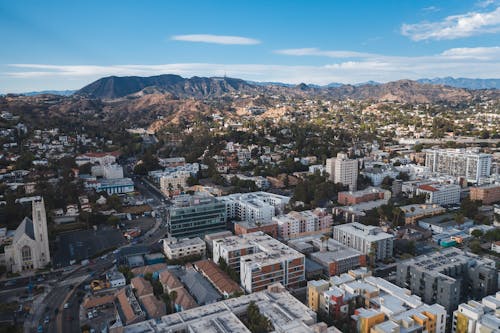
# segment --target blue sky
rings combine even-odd
[[[500,0],[464,0],[430,1],[422,0],[284,1],[170,1],[164,0],[122,1],[14,1],[0,0],[0,35],[2,42],[0,54],[0,92],[20,92],[51,89],[77,89],[100,77],[112,75],[151,75],[173,73],[185,76],[231,76],[250,80],[324,84],[332,82],[357,83],[372,80],[384,82],[406,78],[440,77],[445,76],[483,78],[500,78]]]

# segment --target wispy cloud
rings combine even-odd
[[[256,39],[238,36],[219,35],[205,34],[190,34],[186,35],[176,35],[171,37],[172,40],[181,41],[193,42],[210,43],[214,44],[235,45],[251,45],[260,44],[261,42]]]
[[[274,53],[286,55],[299,56],[318,56],[334,58],[362,58],[371,57],[375,55],[368,53],[354,51],[336,50],[329,51],[327,50],[323,50],[316,48],[296,48],[294,49],[287,49],[275,50]]]
[[[244,64],[198,63],[178,63],[151,65],[132,64],[128,65],[97,66],[79,65],[15,64],[7,65],[10,69],[0,75],[11,79],[24,80],[28,83],[36,81],[45,82],[50,81],[60,83],[61,87],[43,87],[47,88],[68,88],[67,81],[74,82],[71,88],[78,88],[77,82],[82,85],[98,78],[110,75],[129,75],[148,76],[169,73],[185,76],[228,76],[257,81],[277,81],[289,83],[298,83],[302,82],[320,84],[325,84],[333,82],[355,83],[373,80],[384,82],[401,79],[418,79],[424,77],[438,77],[447,76],[481,78],[500,77],[500,46],[492,47],[462,48],[449,49],[435,55],[408,57],[373,54],[350,51],[341,51],[313,49],[292,49],[301,51],[278,52],[282,54],[309,56],[325,55],[333,61],[324,65],[311,66],[301,65]]]
[[[440,11],[440,8],[435,6],[427,6],[429,7],[425,7],[421,9],[424,12],[436,12]]]
[[[488,33],[495,33],[500,31],[500,7],[497,7],[496,9],[484,12],[471,12],[459,15],[448,16],[441,21],[435,22],[422,22],[414,24],[403,24],[401,28],[401,33],[415,41],[429,40],[431,39],[435,40],[454,39],[461,38]]]

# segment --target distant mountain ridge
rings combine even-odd
[[[481,89],[500,89],[500,79],[481,79],[463,78],[443,77],[445,78],[421,79],[417,80],[418,83],[435,84],[443,85],[460,88],[464,88],[476,90]]]
[[[29,96],[44,95],[48,94],[52,95],[69,96],[76,92],[76,90],[45,90],[43,91],[36,91],[21,93],[21,95]]]
[[[452,87],[448,85],[424,83],[408,80],[402,80],[385,83],[379,83],[371,81],[358,85],[342,85],[334,83],[326,86],[309,85],[304,83],[296,85],[288,85],[276,83],[260,84],[254,84],[241,79],[224,77],[200,77],[184,78],[178,75],[167,74],[149,77],[139,77],[135,76],[121,77],[112,76],[99,79],[77,91],[74,95],[91,98],[107,100],[126,98],[134,98],[145,95],[156,94],[166,94],[181,98],[192,98],[196,99],[215,98],[231,95],[286,95],[300,97],[319,97],[336,99],[377,100],[384,100],[417,103],[425,103],[443,101],[450,101],[454,102],[471,99],[478,96],[481,90],[477,92],[468,89]],[[500,91],[493,91],[492,94],[500,93]]]

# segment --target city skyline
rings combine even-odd
[[[104,4],[91,1],[79,4],[52,1],[48,3],[1,1],[0,26],[6,47],[0,55],[0,93],[54,89],[77,89],[101,77],[131,75],[148,76],[169,73],[185,76],[228,76],[257,81],[324,84],[335,82],[348,83],[441,77],[500,78],[500,2],[488,1],[461,1],[377,2],[357,1],[352,3],[292,1],[285,6],[278,3],[246,2],[231,3],[223,1],[212,3],[194,1],[183,3],[151,1],[148,6],[131,2],[108,2]]]

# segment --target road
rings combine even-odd
[[[79,312],[80,302],[79,290],[81,286],[89,283],[93,277],[101,275],[113,266],[114,256],[108,255],[103,259],[98,259],[86,266],[81,266],[71,271],[60,270],[56,272],[48,272],[43,275],[43,280],[49,290],[41,299],[34,301],[39,303],[25,322],[24,333],[37,332],[38,325],[43,325],[44,332],[55,333],[80,332]],[[145,197],[150,199],[148,202],[159,215],[154,226],[141,237],[142,243],[148,245],[155,243],[165,235],[166,229],[162,217],[167,208],[166,199],[160,191],[146,181],[136,178],[135,183],[136,189]],[[38,275],[34,277],[19,278],[16,283],[8,286],[11,290],[1,291],[7,294],[21,290],[31,281],[37,281],[42,275]],[[44,324],[44,320],[48,315],[50,320],[48,324]],[[65,302],[69,304],[68,308],[64,309]],[[0,283],[4,287],[6,282]]]

